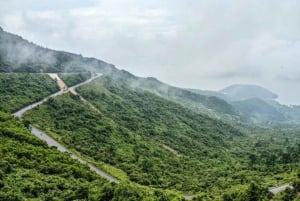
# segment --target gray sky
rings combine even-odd
[[[204,89],[221,89],[230,84],[237,83],[259,84],[279,94],[281,102],[291,104],[300,104],[300,95],[298,91],[300,84],[300,0],[205,0],[154,0],[148,1],[134,0],[10,0],[0,2],[0,25],[7,31],[16,33],[31,41],[46,47],[80,53],[85,56],[92,56],[114,64],[119,68],[124,69],[141,76],[152,76],[176,86]]]

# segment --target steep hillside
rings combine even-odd
[[[0,112],[0,175],[1,179],[0,184],[0,200],[24,200],[24,198],[31,199],[65,199],[71,200],[76,199],[85,199],[92,191],[99,190],[106,182],[93,173],[89,171],[88,167],[82,165],[70,158],[67,154],[63,154],[54,149],[48,148],[46,144],[33,136],[23,124],[9,115]]]
[[[191,111],[178,104],[171,102],[145,90],[131,87],[128,83],[121,80],[117,81],[109,77],[103,77],[77,90],[83,97],[95,106],[99,110],[95,110],[87,105],[83,104],[79,97],[67,94],[50,100],[45,104],[27,113],[25,119],[53,134],[53,136],[68,146],[99,164],[106,163],[121,170],[126,174],[121,177],[143,185],[189,192],[202,192],[208,196],[220,196],[226,191],[232,188],[246,187],[249,181],[255,181],[259,176],[261,183],[275,182],[275,175],[280,175],[284,173],[286,167],[295,160],[285,164],[281,162],[282,150],[282,140],[268,142],[269,138],[258,143],[255,138],[249,138],[230,126]],[[274,153],[278,159],[276,169],[271,168],[273,163],[269,163],[269,158],[273,157]],[[254,147],[264,142],[264,149]],[[251,157],[256,157],[255,161],[250,160]]]
[[[242,115],[256,122],[278,122],[287,120],[284,115],[284,114],[277,110],[277,108],[260,99],[256,98],[251,98],[253,99],[249,99],[242,101],[235,101],[231,103],[237,110],[241,112]]]
[[[240,114],[241,115],[255,123],[263,124],[267,122],[270,123],[275,124],[279,123],[286,124],[299,124],[300,122],[300,111],[299,106],[291,106],[283,105],[273,100],[264,100],[256,98],[251,98],[253,99],[249,99],[240,101],[235,101],[231,102],[231,104]]]
[[[197,191],[205,187],[209,181],[210,185],[216,182],[219,169],[207,170],[208,167],[216,166],[221,161],[229,161],[226,150],[230,145],[230,138],[240,134],[238,131],[222,123],[211,120],[186,110],[180,106],[147,93],[137,93],[124,91],[129,97],[125,99],[117,94],[107,94],[107,99],[99,98],[98,93],[91,92],[95,105],[102,113],[97,113],[82,103],[77,96],[67,95],[49,100],[46,104],[26,114],[25,119],[49,131],[56,133],[63,142],[83,154],[92,158],[96,161],[101,161],[117,167],[125,172],[130,180],[145,185],[188,191]],[[164,147],[178,151],[181,156],[177,156]],[[201,173],[200,169],[209,171],[205,177]],[[90,99],[89,95],[83,93],[84,97]],[[130,101],[139,101],[134,104]]]
[[[181,104],[189,108],[208,115],[212,117],[230,121],[233,120],[240,120],[236,112],[233,107],[221,99],[215,97],[205,96],[190,92],[191,91],[170,86],[152,78],[143,78],[137,77],[125,71],[120,71],[112,65],[97,59],[84,57],[74,54],[61,51],[56,51],[41,47],[30,42],[16,35],[0,30],[0,72],[53,72],[57,73],[70,72],[84,72],[89,71],[96,72],[115,77],[122,77],[122,78],[132,82],[131,85],[138,85],[143,88],[155,93],[163,97]]]
[[[59,73],[58,75],[64,82],[68,87],[73,86],[82,82],[90,78],[91,77],[91,73],[89,72],[85,72],[83,73]]]
[[[0,111],[11,112],[15,112],[16,110],[38,101],[51,94],[59,90],[59,89],[55,81],[50,78],[47,74],[40,74],[18,73],[19,74],[13,73],[14,74],[6,73],[0,73]]]
[[[285,105],[283,105],[275,101],[267,101],[268,104],[274,107],[282,114],[283,114],[289,123],[294,123],[299,124],[300,122],[300,106],[294,105],[289,106]]]
[[[154,191],[136,186],[132,184],[122,184],[118,185],[110,184],[106,181],[94,173],[90,171],[88,167],[71,158],[68,154],[62,153],[53,148],[49,148],[46,144],[32,135],[22,122],[5,113],[0,112],[0,200],[6,201],[41,200],[89,200],[94,201],[123,200],[158,200],[162,199],[167,200],[176,200],[174,196],[165,194],[160,191]]]
[[[108,75],[113,79],[117,81],[121,80],[125,82],[133,88],[138,88],[143,89],[160,96],[169,100],[180,104],[187,108],[188,108],[200,113],[205,114],[211,117],[223,120],[229,122],[233,120],[237,120],[240,121],[241,119],[235,109],[229,104],[225,101],[219,98],[212,96],[207,96],[194,93],[188,90],[168,85],[160,81],[155,78],[143,78],[137,77],[133,75],[126,71],[122,70]]]

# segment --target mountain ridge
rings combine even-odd
[[[174,101],[183,105],[186,107],[195,109],[199,112],[215,118],[228,120],[239,119],[238,115],[233,107],[219,98],[200,95],[183,89],[166,84],[153,77],[144,78],[136,76],[125,70],[119,70],[114,65],[95,58],[82,57],[81,55],[61,51],[57,51],[42,47],[28,41],[17,35],[2,31],[0,35],[0,72],[45,72],[49,73],[76,72],[94,71],[102,74],[111,76],[115,78],[121,78],[130,82],[133,88],[139,87],[157,94],[169,100]],[[11,55],[23,55],[16,57]]]
[[[239,94],[244,94],[249,91],[244,89],[250,87],[247,85],[233,85],[219,91],[206,91],[195,89],[184,89],[172,86],[152,77],[145,78],[136,76],[125,70],[120,70],[115,66],[104,61],[94,58],[84,57],[78,54],[69,53],[64,51],[59,51],[53,50],[39,46],[19,36],[4,31],[0,31],[0,72],[46,72],[50,73],[77,72],[83,72],[92,71],[108,75],[114,78],[126,80],[132,88],[142,88],[167,99],[178,103],[188,108],[209,116],[213,118],[221,120],[231,124],[244,125],[251,123],[253,118],[245,115],[245,111],[239,111],[240,107],[238,108],[230,102],[245,100],[245,104],[249,104],[248,98],[260,98],[269,104],[270,100],[274,100],[275,94],[262,87],[254,86],[249,88],[256,88],[259,93],[258,97],[254,94],[241,98],[237,98]],[[275,106],[271,104],[269,107],[276,107],[279,112],[284,113],[285,119],[295,122],[300,122],[300,112],[287,107],[275,104]],[[273,121],[272,118],[267,120]],[[234,95],[229,95],[231,93]]]

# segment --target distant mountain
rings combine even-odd
[[[197,93],[202,95],[213,96],[220,98],[229,102],[236,101],[240,101],[249,99],[254,98],[258,98],[264,100],[275,100],[278,96],[274,93],[260,86],[254,85],[235,84],[218,91],[203,90],[197,89],[188,89],[192,92]]]
[[[279,121],[283,121],[288,120],[284,117],[286,116],[275,107],[269,104],[263,100],[262,99],[254,98],[253,98],[245,100],[232,102],[231,104],[239,111],[240,111],[242,115],[248,118],[253,120],[254,122],[259,121],[257,122]]]
[[[254,85],[249,85],[235,84],[218,91],[209,91],[194,89],[189,89],[191,92],[196,93],[203,95],[210,96],[215,96],[229,103],[235,110],[240,116],[246,118],[248,122],[257,123],[267,123],[265,122],[274,123],[283,122],[296,123],[300,123],[300,106],[289,106],[280,104],[276,101],[277,95],[269,90],[260,86]]]
[[[232,100],[238,101],[243,100],[251,99],[254,98],[258,98],[264,100],[273,100],[277,98],[278,96],[274,93],[260,86],[254,85],[248,85],[234,84],[236,85],[232,85],[221,90],[218,92],[226,96]]]
[[[208,90],[194,89],[187,89],[190,91],[194,93],[195,93],[207,96],[214,96],[224,100],[228,102],[232,101],[231,100],[231,99],[228,95],[221,93],[217,91]]]

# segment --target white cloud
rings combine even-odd
[[[2,22],[4,27],[10,27],[11,29],[18,30],[22,29],[24,25],[24,20],[23,22],[22,16],[14,15],[7,15],[3,17]]]

